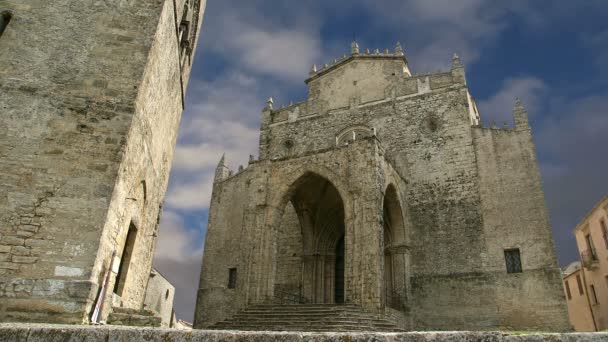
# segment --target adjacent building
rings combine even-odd
[[[595,205],[593,209],[584,217],[574,230],[577,246],[580,253],[580,260],[578,268],[569,266],[564,273],[564,285],[568,301],[568,308],[571,321],[577,331],[600,331],[608,329],[608,194]],[[573,276],[576,280],[576,291],[574,287]]]
[[[596,331],[591,310],[589,303],[589,299],[585,284],[581,267],[581,263],[579,261],[569,264],[564,270],[564,289],[568,304],[568,312],[572,326],[575,331]]]
[[[175,288],[160,272],[155,269],[153,269],[150,275],[147,286],[144,304],[144,308],[156,312],[161,318],[161,327],[172,327],[173,325],[174,313],[173,306],[175,294]]]

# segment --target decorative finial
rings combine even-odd
[[[377,47],[374,51],[375,56],[376,55],[379,55],[380,52],[378,48]]]
[[[399,56],[403,56],[404,55],[404,51],[400,43],[401,42],[397,42],[395,49],[395,54]]]
[[[525,130],[530,128],[529,123],[528,114],[521,101],[519,98],[516,98],[513,115],[514,115],[514,119],[515,129],[518,130]]]
[[[329,65],[328,64],[324,64],[323,68],[324,66],[324,70],[325,69],[329,67]]]
[[[389,50],[387,47],[384,51],[384,54],[387,55],[389,54]]]
[[[238,170],[240,172],[242,172],[244,169],[243,165],[239,165]]]
[[[290,101],[289,106],[293,106],[293,101]]]
[[[317,65],[315,64],[313,64],[311,70],[310,69],[310,74],[313,74],[317,72],[318,71],[317,69]]]
[[[359,53],[359,46],[357,42],[355,41],[353,41],[351,45],[351,54],[354,55],[358,55]]]
[[[271,109],[269,110],[273,109],[273,106],[274,102],[272,97],[269,97],[266,103],[266,108],[264,109]]]
[[[225,161],[225,153],[223,153],[221,158],[219,162],[217,167],[222,167],[226,166]]]
[[[365,51],[366,56],[367,55],[370,55],[370,51],[368,47]]]
[[[254,160],[254,156],[253,155],[249,155],[249,163],[252,163]]]
[[[453,56],[453,61],[452,68],[462,67],[462,65],[459,57],[455,52]]]
[[[333,64],[335,64],[339,61],[336,59],[335,59],[333,60]]]

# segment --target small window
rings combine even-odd
[[[593,305],[599,304],[598,303],[598,301],[594,285],[590,285],[591,300]]]
[[[504,251],[507,271],[507,273],[521,273],[522,271],[522,267],[521,262],[520,253],[519,249],[509,249]]]
[[[566,279],[565,283],[565,287],[568,300],[571,300],[572,299],[571,292],[569,285],[569,283]]]
[[[605,246],[608,250],[608,228],[604,219],[601,219],[600,223],[601,225],[603,237],[605,245]]]
[[[229,289],[233,289],[236,288],[236,283],[237,269],[235,268],[230,268],[229,271],[228,287]]]
[[[1,37],[9,23],[12,18],[12,16],[11,12],[7,11],[3,11],[5,12],[0,13],[0,37]]]
[[[576,277],[578,289],[579,291],[579,295],[583,295],[584,293],[582,284],[580,275],[577,275]]]
[[[597,256],[594,244],[592,238],[590,234],[587,234],[585,237],[587,245],[587,247],[590,252],[592,260],[597,260]]]
[[[167,289],[165,295],[165,299],[166,301],[169,297],[170,291],[171,290]]]

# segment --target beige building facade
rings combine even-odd
[[[567,301],[568,301],[568,311],[571,324],[574,330],[583,332],[596,331],[590,306],[589,299],[584,280],[580,262],[574,262],[564,269],[564,289]]]
[[[233,173],[222,159],[216,170],[196,309],[194,328],[203,328],[232,317],[245,308],[264,303],[294,303],[353,304],[372,314],[393,318],[403,330],[479,330],[498,329],[568,331],[567,310],[558,267],[528,117],[520,101],[516,102],[512,127],[482,127],[478,110],[467,86],[464,67],[456,55],[448,72],[413,75],[400,44],[393,50],[362,51],[354,42],[350,54],[321,68],[313,67],[307,80],[308,96],[304,101],[276,109],[271,98],[262,113],[258,160],[251,157],[248,165]]]
[[[2,113],[0,126],[0,321],[76,323],[104,321],[115,305],[136,311],[143,307],[146,287],[151,269],[163,199],[166,190],[186,90],[206,0],[109,1],[57,0],[0,0],[0,106]]]
[[[608,330],[608,195],[599,201],[577,226],[574,231],[577,245],[581,259],[583,284],[585,286],[587,310],[591,312],[591,319],[590,323],[596,331]],[[569,303],[569,307],[575,305],[580,306],[586,303]],[[583,308],[575,308],[570,310],[583,311]],[[580,318],[574,318],[571,314],[571,320],[577,320]]]

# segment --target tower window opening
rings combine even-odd
[[[5,11],[0,14],[0,37],[1,37],[12,18],[12,13],[8,11]]]
[[[131,264],[131,260],[133,255],[135,246],[137,233],[137,228],[132,222],[129,227],[122,254],[121,253],[121,258],[119,270],[116,279],[114,290],[113,292],[122,297],[125,286],[129,269]]]
[[[591,300],[593,305],[599,304],[596,292],[594,285],[590,285]]]
[[[507,271],[507,273],[521,273],[522,271],[522,267],[521,262],[520,253],[519,249],[509,249],[504,251]]]
[[[577,285],[579,293],[579,295],[583,295],[584,293],[581,279],[580,275],[576,275]]]
[[[568,280],[566,280],[565,283],[565,287],[568,300],[571,300],[572,298],[571,291],[570,289]]]
[[[235,289],[236,287],[236,283],[237,269],[235,268],[231,268],[229,269],[228,288],[231,289]]]

